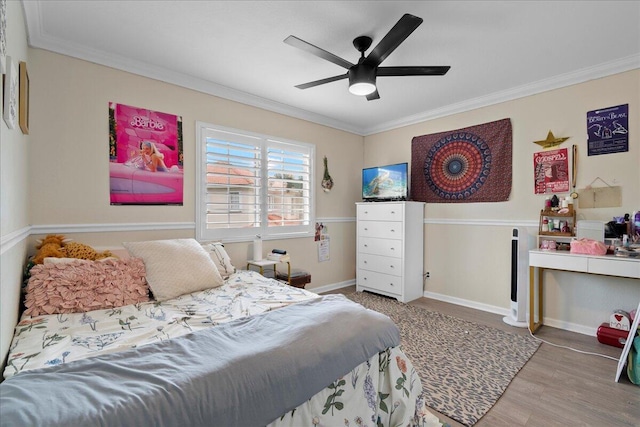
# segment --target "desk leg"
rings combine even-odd
[[[529,270],[530,277],[529,308],[529,327],[532,333],[535,333],[539,327],[543,325],[543,273],[544,269],[530,266],[530,272]],[[538,322],[535,321],[535,317],[536,313],[535,308],[536,295],[535,288],[536,281],[535,280],[535,274],[537,270],[538,276],[538,282],[537,280],[538,288],[537,298],[538,304]]]

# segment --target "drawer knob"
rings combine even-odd
[[[391,214],[395,214],[395,211],[391,211]]]
[[[368,247],[368,245],[366,244],[364,244],[364,247]]]
[[[393,247],[391,247],[390,250],[393,251],[396,249]]]
[[[368,231],[368,228],[365,227],[364,230],[367,231]]]
[[[390,265],[390,268],[392,269],[395,267],[392,265]]]
[[[393,229],[389,230],[392,232],[395,232],[395,230]]]
[[[390,286],[394,286],[394,283],[390,283]]]
[[[366,259],[365,261],[363,261],[364,264],[368,264],[367,263]]]

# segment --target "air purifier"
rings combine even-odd
[[[503,318],[503,322],[516,327],[527,327],[527,292],[529,277],[528,252],[530,248],[529,240],[529,236],[525,228],[520,227],[512,229],[511,247],[510,280],[510,310],[508,315]]]

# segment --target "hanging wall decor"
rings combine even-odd
[[[109,120],[110,198],[111,205],[183,205],[183,161],[182,120],[180,116],[114,103],[109,103]]]
[[[26,62],[21,61],[19,64],[19,124],[23,134],[29,134],[29,91],[30,85]]]
[[[324,164],[324,175],[321,184],[323,191],[328,192],[330,192],[334,185],[333,179],[331,177],[328,170],[328,161],[326,156],[325,155],[323,160]]]
[[[5,78],[3,112],[3,118],[9,129],[13,129],[16,127],[18,112],[18,86],[19,82],[17,69],[15,64],[11,57],[7,55],[7,72]]]
[[[534,172],[535,194],[555,194],[568,192],[570,187],[569,178],[568,148],[561,149],[551,150],[535,153],[533,158]]]
[[[6,0],[0,0],[0,74],[4,74],[6,71],[6,48],[7,45],[6,40],[6,24],[7,26],[6,17]]]
[[[587,129],[588,139],[587,143],[588,151],[588,156],[625,152],[629,152],[628,104],[597,110],[587,112]]]
[[[561,145],[564,142],[570,138],[571,137],[563,137],[559,138],[555,137],[551,130],[548,133],[547,138],[544,140],[534,141],[535,144],[541,145],[544,149],[551,148]]]
[[[411,192],[409,197],[413,200],[434,203],[451,203],[496,202],[509,200],[512,182],[512,129],[510,118],[452,131],[414,137],[412,141],[411,164]]]

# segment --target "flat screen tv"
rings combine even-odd
[[[407,200],[408,192],[408,163],[401,163],[389,165],[362,169],[362,197],[364,201],[378,201],[401,200]]]

